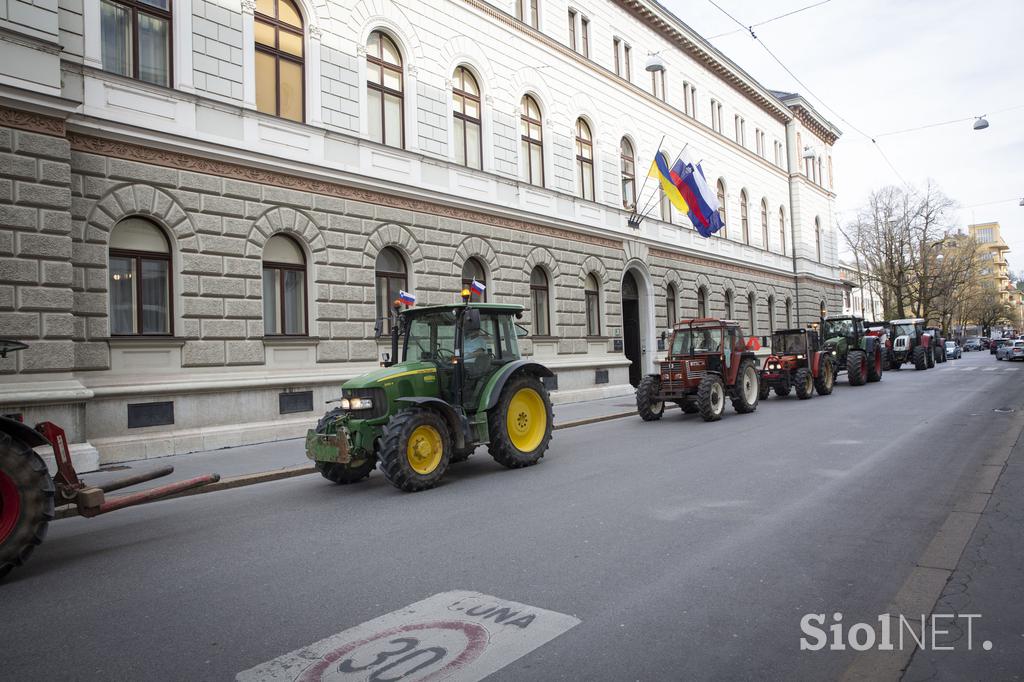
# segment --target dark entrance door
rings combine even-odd
[[[640,312],[638,286],[634,276],[628,271],[624,277],[622,287],[622,305],[624,348],[626,356],[631,362],[629,373],[630,383],[634,386],[638,386],[642,377],[641,354]]]

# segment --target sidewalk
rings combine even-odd
[[[1015,445],[990,499],[956,568],[934,608],[933,614],[979,614],[972,620],[971,649],[967,649],[966,619],[936,619],[937,630],[948,629],[949,635],[936,635],[936,645],[956,647],[952,651],[934,650],[928,641],[928,650],[916,651],[902,679],[906,681],[940,680],[1024,680],[1024,533],[1024,436]],[[991,650],[984,650],[985,640],[991,642]]]
[[[83,476],[87,483],[100,486],[107,481],[169,465],[174,466],[174,473],[160,479],[124,489],[110,494],[117,495],[145,489],[149,487],[212,473],[220,474],[222,480],[236,477],[272,473],[282,477],[295,474],[295,468],[314,469],[304,453],[304,438],[296,438],[280,441],[125,462]],[[554,421],[556,430],[583,420],[597,420],[635,412],[636,406],[632,395],[597,400],[554,405]],[[310,416],[310,425],[314,425],[317,418]]]

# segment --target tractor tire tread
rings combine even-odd
[[[657,394],[660,390],[660,380],[656,377],[652,375],[646,375],[641,380],[636,390],[636,401],[638,413],[644,422],[660,420],[664,412],[664,402],[656,399]]]
[[[44,461],[35,451],[8,434],[0,433],[0,468],[21,491],[21,515],[7,538],[0,545],[0,580],[14,568],[21,566],[26,562],[36,547],[44,541],[49,524],[55,514],[55,486]]]
[[[866,374],[863,370],[866,363],[866,355],[864,351],[860,350],[850,350],[847,355],[847,375],[850,386],[860,386],[865,384],[867,379]]]
[[[794,380],[794,384],[796,396],[799,400],[804,400],[812,398],[814,393],[813,379],[809,368],[803,367],[795,371]]]
[[[497,405],[489,411],[487,417],[490,440],[488,444],[488,452],[496,462],[510,469],[522,468],[535,465],[541,460],[549,446],[552,437],[553,419],[553,412],[549,394],[541,381],[535,376],[528,374],[521,374],[511,378],[503,388]],[[507,432],[506,415],[511,397],[522,388],[531,388],[541,396],[546,411],[546,425],[545,432],[540,443],[533,451],[526,453],[519,451],[510,440]]]
[[[698,388],[697,399],[700,414],[704,422],[710,422],[720,420],[724,412],[725,390],[724,383],[718,375],[712,374],[707,374],[702,380]],[[722,408],[718,413],[714,413],[711,398],[712,386],[716,383],[721,387],[722,401]]]
[[[435,487],[442,479],[450,461],[452,447],[448,426],[443,417],[431,409],[420,407],[410,407],[397,412],[383,428],[378,456],[381,470],[387,480],[396,487],[407,492],[417,492]],[[405,445],[414,427],[427,422],[436,428],[441,435],[443,452],[441,460],[436,469],[427,475],[419,474],[412,469],[408,462]]]

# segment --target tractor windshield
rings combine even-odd
[[[440,311],[427,314],[417,315],[411,319],[408,329],[406,344],[406,360],[435,361],[450,363],[454,356],[455,314],[450,311]]]
[[[680,355],[694,353],[716,353],[720,351],[722,344],[722,333],[720,328],[711,329],[679,329],[674,332],[671,355]]]
[[[906,335],[911,336],[915,336],[915,325],[912,323],[906,323],[904,324],[897,324],[893,325],[893,332],[894,336],[901,336]]]
[[[848,318],[846,319],[826,320],[823,325],[823,329],[822,338],[827,340],[838,337],[845,337],[853,335],[854,331],[853,320]]]
[[[806,350],[805,334],[775,334],[772,338],[772,352],[779,355],[787,355],[804,354]]]

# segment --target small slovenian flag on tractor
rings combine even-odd
[[[474,294],[481,296],[483,295],[486,288],[484,284],[474,279],[473,279],[470,286],[470,291]]]
[[[399,300],[403,303],[408,306],[414,305],[416,301],[416,297],[412,294],[403,290],[399,290]]]

